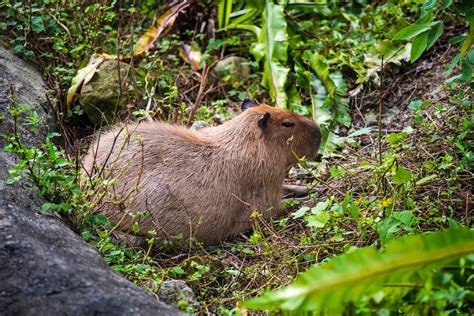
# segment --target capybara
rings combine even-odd
[[[214,244],[233,236],[249,228],[252,222],[251,214],[257,210],[266,218],[282,216],[281,202],[283,181],[288,167],[297,162],[297,157],[315,158],[321,141],[321,130],[313,120],[289,111],[246,100],[242,105],[243,112],[235,118],[215,127],[209,127],[194,131],[182,126],[156,122],[129,123],[99,134],[83,160],[83,173],[88,176],[98,174],[107,179],[115,179],[107,189],[107,193],[94,210],[94,214],[105,214],[121,231],[130,232],[139,229],[140,234],[146,236],[153,229],[158,237],[168,239],[181,233],[184,239],[193,237],[206,245]]]

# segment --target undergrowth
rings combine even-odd
[[[263,221],[256,213],[253,229],[238,238],[215,247],[202,248],[197,242],[180,252],[173,251],[173,242],[156,249],[153,236],[146,240],[146,247],[138,248],[115,242],[115,227],[105,216],[91,214],[97,185],[107,187],[107,180],[100,179],[93,185],[81,181],[77,157],[81,149],[73,140],[88,135],[94,129],[77,104],[70,108],[65,105],[66,92],[77,69],[82,67],[92,53],[100,51],[120,56],[131,53],[134,40],[144,31],[155,10],[164,8],[146,3],[119,2],[61,3],[53,1],[20,2],[3,0],[0,5],[0,29],[8,34],[0,39],[17,53],[37,63],[43,70],[51,89],[50,100],[60,124],[62,134],[48,133],[43,146],[29,147],[23,143],[17,131],[3,136],[7,144],[4,150],[18,155],[18,165],[10,171],[12,183],[25,175],[39,188],[39,194],[48,201],[43,206],[44,212],[57,212],[87,241],[94,245],[111,267],[151,293],[156,293],[164,279],[182,279],[193,289],[201,306],[200,313],[233,314],[239,312],[239,303],[266,290],[283,287],[312,265],[365,246],[383,248],[396,237],[451,227],[472,227],[474,111],[469,83],[459,81],[458,69],[453,78],[436,80],[438,93],[416,99],[404,94],[400,97],[409,99],[408,108],[394,109],[411,119],[399,130],[370,126],[350,129],[364,119],[357,106],[357,98],[363,99],[366,92],[373,103],[378,102],[379,84],[391,87],[387,82],[397,83],[396,72],[405,70],[395,65],[379,68],[378,50],[405,50],[405,43],[391,44],[391,36],[420,16],[419,4],[431,1],[401,1],[395,6],[389,1],[374,8],[356,5],[339,8],[331,1],[324,12],[290,11],[290,49],[295,60],[285,60],[284,66],[292,66],[288,84],[284,88],[290,109],[308,115],[324,109],[329,141],[322,163],[303,161],[291,171],[286,182],[308,186],[312,192],[307,200],[288,202],[288,216],[272,222]],[[136,82],[127,87],[127,116],[149,116],[174,122],[188,123],[189,112],[197,106],[195,118],[215,125],[232,117],[236,104],[246,96],[269,101],[272,97],[260,83],[265,76],[261,64],[251,58],[258,40],[247,33],[235,32],[236,27],[212,38],[207,33],[194,31],[205,20],[216,19],[214,7],[200,1],[193,19],[177,19],[180,31],[160,39],[158,47],[138,62]],[[407,312],[428,303],[430,313],[472,313],[472,278],[465,284],[444,272],[436,276],[447,280],[441,286],[417,292],[419,285],[413,287],[397,312]],[[249,59],[251,74],[240,83],[227,74],[216,82],[205,82],[206,90],[199,89],[203,79],[181,57],[180,47],[186,43],[202,50],[204,59],[211,65],[224,55],[237,53]],[[37,130],[41,123],[31,107],[20,103],[13,97],[10,112],[16,124],[27,124]],[[392,311],[394,307],[383,299],[371,297],[351,309],[352,313],[367,313],[374,309]],[[439,51],[449,46],[448,38],[461,35],[447,28],[448,35],[440,38]],[[459,17],[443,12],[440,16],[447,25],[459,23]],[[199,312],[182,300],[179,307],[190,312]],[[338,93],[329,96],[328,81],[337,86]],[[332,77],[326,81],[317,75],[330,70]],[[146,113],[150,98],[155,101],[151,113]],[[390,109],[385,94],[381,101],[385,110]],[[312,65],[308,50],[317,52]],[[251,21],[263,23],[259,16],[251,16]],[[360,105],[373,109],[371,102]]]

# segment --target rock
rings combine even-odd
[[[180,280],[167,280],[162,283],[160,288],[157,294],[160,299],[164,302],[172,306],[178,307],[182,307],[183,302],[186,307],[190,308],[194,310],[199,310],[200,304],[196,300],[195,295],[192,290],[184,281]]]
[[[240,84],[247,79],[250,74],[250,70],[249,61],[242,57],[235,56],[231,56],[225,58],[217,63],[215,67],[214,72],[218,79],[222,79],[227,80],[234,84]]]
[[[121,95],[118,77],[118,70],[117,60],[107,59],[98,67],[98,70],[89,82],[82,87],[78,100],[84,112],[92,123],[96,125],[107,125],[113,123],[116,115],[124,106],[126,102],[126,94]],[[122,82],[131,75],[129,73],[130,68],[129,64],[119,62],[120,68],[120,77]],[[122,94],[127,91],[129,81],[122,85]]]
[[[22,207],[42,207],[36,196],[36,191],[31,190],[31,185],[28,181],[24,181],[13,186],[6,185],[5,182],[9,177],[8,169],[12,167],[15,163],[16,158],[11,154],[3,152],[3,148],[5,144],[1,135],[11,132],[14,127],[13,120],[9,112],[6,108],[11,104],[11,98],[17,98],[18,102],[35,106],[43,126],[41,131],[34,133],[27,126],[21,125],[16,126],[17,130],[21,136],[22,142],[30,146],[41,142],[44,138],[46,131],[52,126],[52,119],[45,110],[48,108],[46,96],[46,87],[39,73],[33,68],[17,57],[0,45],[0,157],[0,201],[5,201],[5,203],[15,203]]]
[[[37,191],[24,181],[11,186],[2,182],[9,177],[8,171],[15,163],[15,157],[0,150],[0,219],[0,315],[83,315],[102,314],[125,315],[135,314],[144,315],[178,315],[182,313],[154,298],[107,266],[96,250],[84,241],[55,216],[40,213],[39,208],[45,202],[37,197]],[[15,91],[21,102],[42,105],[45,101],[45,89],[40,75],[31,67],[0,47],[0,114],[6,117],[0,126],[0,133],[10,133],[13,125],[11,119],[6,110],[9,101],[10,91]],[[24,134],[24,141],[31,145],[38,144],[43,140],[46,129],[44,123],[42,130],[35,135],[19,125],[18,129]],[[39,115],[47,122],[49,114],[38,107]],[[5,143],[0,139],[0,149]]]

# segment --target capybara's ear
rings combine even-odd
[[[262,129],[266,128],[267,124],[267,122],[270,118],[271,116],[269,112],[266,112],[264,115],[259,118],[258,122],[258,126]]]
[[[248,99],[244,99],[241,105],[241,110],[242,112],[248,109],[249,108],[254,106],[258,103],[253,100]]]

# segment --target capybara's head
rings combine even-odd
[[[309,159],[313,159],[317,157],[317,153],[320,145],[322,136],[320,128],[312,119],[293,113],[292,111],[273,107],[265,104],[258,104],[249,100],[245,100],[242,104],[241,108],[246,121],[250,124],[255,124],[255,128],[266,143],[275,148],[276,151],[282,151],[288,155],[288,163],[292,164],[296,162],[296,157],[300,157],[304,156]]]

